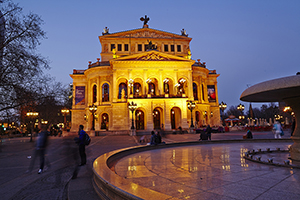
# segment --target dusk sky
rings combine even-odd
[[[122,0],[107,1],[93,0],[18,0],[19,4],[23,9],[24,14],[31,12],[39,15],[44,21],[43,29],[47,34],[47,39],[43,41],[39,49],[40,53],[51,61],[50,65],[52,69],[48,73],[55,77],[57,81],[69,84],[72,80],[69,75],[76,69],[87,69],[88,61],[96,62],[100,55],[100,44],[98,36],[102,35],[103,27],[108,27],[110,33],[142,28],[143,24],[139,19],[146,15],[150,17],[149,28],[180,34],[181,29],[185,29],[192,40],[190,44],[193,60],[201,59],[206,64],[208,69],[217,71],[220,75],[218,79],[218,88],[219,102],[224,101],[229,107],[241,103],[245,105],[247,111],[250,103],[239,101],[240,95],[247,87],[267,80],[294,75],[300,71],[300,0],[214,0],[208,1],[198,0],[188,1],[170,0],[150,1],[130,0],[126,1]],[[254,103],[252,107],[258,107],[262,104]]]

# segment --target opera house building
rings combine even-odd
[[[218,99],[217,75],[216,70],[208,70],[205,63],[191,59],[190,43],[192,39],[183,30],[178,34],[163,31],[150,28],[146,23],[142,28],[112,33],[106,28],[99,38],[101,46],[100,58],[94,62],[90,62],[85,70],[74,70],[71,75],[73,82],[72,127],[71,131],[77,131],[80,124],[84,125],[86,131],[97,134],[102,131],[107,131],[112,134],[125,133],[143,134],[148,133],[155,129],[161,129],[169,131],[181,129],[188,130],[207,125],[214,126],[220,126],[220,113]]]

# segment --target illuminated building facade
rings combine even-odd
[[[191,53],[189,46],[192,39],[182,30],[180,35],[150,28],[145,23],[143,28],[113,33],[109,33],[107,27],[99,38],[101,45],[101,57],[94,63],[90,62],[86,70],[74,70],[71,76],[73,80],[74,97],[72,111],[72,131],[76,131],[79,124],[83,124],[86,130],[90,130],[94,127],[95,131],[129,132],[132,127],[132,116],[136,132],[149,132],[155,129],[163,128],[166,132],[180,128],[187,129],[191,127],[191,118],[195,127],[208,125],[215,126],[220,125],[220,115],[217,91],[217,77],[216,70],[210,70],[206,68],[206,64],[191,59]],[[135,111],[131,112],[128,107],[128,102],[137,104]],[[190,101],[195,102],[195,108],[191,111],[187,108]],[[97,107],[96,111],[90,113],[89,108],[93,105]]]

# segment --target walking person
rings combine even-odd
[[[209,140],[211,140],[211,134],[212,130],[209,124],[206,129],[206,133]]]
[[[277,121],[276,121],[273,127],[273,130],[274,136],[277,140],[278,137],[280,139],[281,138],[281,134],[282,128],[279,122]]]
[[[45,156],[49,132],[47,130],[47,126],[48,125],[44,124],[41,126],[41,130],[38,134],[37,140],[36,142],[36,146],[33,155],[33,157],[30,164],[29,168],[27,172],[31,172],[35,162],[36,157],[39,156],[40,158],[40,167],[38,171],[38,174],[41,174],[43,171],[45,163]],[[51,164],[47,163],[48,167],[50,167],[50,165]]]
[[[86,132],[82,129],[84,129],[84,126],[83,125],[79,125],[79,134],[78,132],[79,137],[77,141],[77,142],[79,146],[79,153],[81,160],[81,164],[80,162],[79,166],[82,166],[86,164],[86,159],[85,146]]]

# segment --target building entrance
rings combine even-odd
[[[154,129],[160,129],[160,111],[158,109],[154,109],[153,114],[153,119]]]
[[[144,130],[144,112],[140,110],[138,110],[134,113],[136,113],[135,120],[136,118],[136,130]]]

